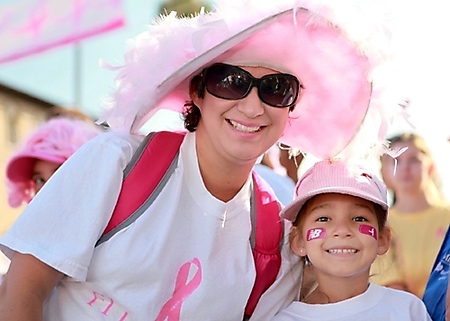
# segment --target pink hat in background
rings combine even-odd
[[[387,190],[385,185],[377,176],[361,166],[350,162],[338,159],[326,160],[318,162],[305,172],[296,184],[295,191],[296,199],[282,210],[281,216],[293,222],[297,219],[297,216],[302,207],[308,200],[317,195],[327,193],[334,193],[351,195],[362,198],[380,205],[384,210],[388,210],[387,194]]]
[[[13,207],[18,207],[23,201],[27,202],[31,201],[32,196],[32,172],[35,161],[38,159],[58,164],[62,164],[80,147],[87,141],[102,132],[94,124],[90,124],[84,121],[64,118],[55,118],[48,121],[31,134],[22,147],[16,154],[11,157],[6,166],[6,175],[9,192],[8,203]]]

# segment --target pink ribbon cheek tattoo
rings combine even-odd
[[[200,262],[196,257],[191,261],[187,262],[180,267],[177,277],[174,291],[172,296],[164,305],[155,321],[176,321],[180,320],[180,314],[182,305],[185,300],[197,289],[201,282],[202,278],[202,271]],[[191,281],[187,282],[191,266],[196,266],[197,270]]]
[[[307,232],[307,241],[311,241],[317,239],[323,239],[325,238],[327,234],[325,229],[323,228],[312,228],[314,229],[309,229]]]
[[[376,240],[378,239],[377,232],[377,230],[372,226],[363,224],[359,226],[359,230],[361,234],[363,234],[368,235],[372,237]]]

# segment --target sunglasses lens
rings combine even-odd
[[[238,67],[230,65],[217,63],[213,65],[206,70],[205,79],[204,79],[207,91],[211,94],[221,99],[236,100],[244,98],[249,92],[252,86],[257,86],[260,99],[266,104],[275,107],[283,108],[284,107],[291,107],[295,102],[297,98],[299,90],[299,82],[295,76],[288,74],[275,74],[267,75],[259,79],[255,78],[248,72]]]
[[[260,99],[267,104],[276,107],[288,107],[292,106],[295,102],[297,98],[299,85],[298,80],[294,76],[283,74],[278,75],[269,75],[262,78],[260,83],[259,90]]]
[[[207,72],[205,82],[208,92],[217,97],[224,99],[234,100],[241,99],[247,92],[251,83],[251,80],[248,75],[238,68],[228,65],[217,64],[210,67]]]

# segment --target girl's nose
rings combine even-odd
[[[264,103],[261,101],[258,95],[257,88],[255,87],[253,88],[252,88],[250,93],[246,97],[242,99],[237,102],[237,106],[238,110],[242,113],[248,118],[252,119],[256,118],[264,113],[265,109]]]
[[[353,233],[350,227],[348,222],[340,221],[338,222],[336,222],[333,232],[333,237],[338,238],[347,238],[353,236]]]

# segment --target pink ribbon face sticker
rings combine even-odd
[[[363,234],[371,236],[376,240],[378,239],[377,232],[377,230],[372,226],[363,224],[359,226],[359,230],[361,234]]]
[[[314,229],[309,229],[307,232],[307,241],[310,241],[316,239],[324,239],[326,236],[326,230],[323,228],[312,228]]]

